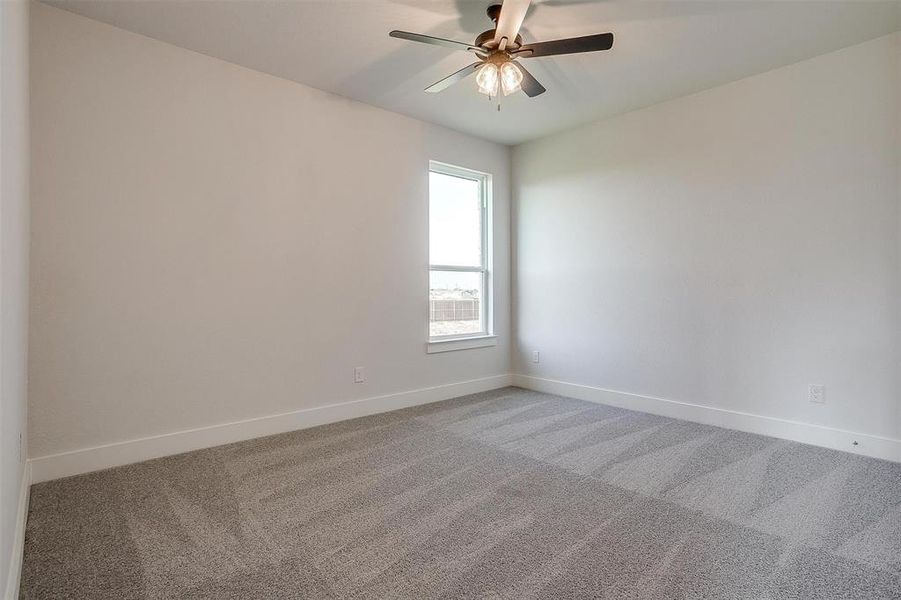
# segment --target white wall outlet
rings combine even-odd
[[[819,404],[825,404],[825,386],[818,384],[809,384],[809,402]]]
[[[365,371],[364,367],[354,367],[354,383],[363,383],[365,380]]]
[[[532,354],[532,362],[538,364],[540,361],[540,355],[539,351],[533,351]]]

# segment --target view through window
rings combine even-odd
[[[431,338],[469,337],[489,334],[489,286],[488,251],[489,246],[488,215],[488,175],[436,163],[432,163],[430,170],[429,205],[430,279],[429,317]]]

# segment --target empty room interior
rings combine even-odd
[[[0,0],[0,590],[5,600],[216,600],[365,598],[838,600],[901,599],[901,2],[872,0]]]

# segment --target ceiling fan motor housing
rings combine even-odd
[[[475,40],[475,45],[484,48],[490,48],[494,47],[494,41],[496,28],[481,33]],[[501,12],[502,4],[493,4],[486,9],[487,16],[494,22],[496,27]],[[517,34],[515,40],[508,40],[507,49],[514,50],[518,48],[522,45],[522,40],[521,35]]]
[[[474,45],[483,48],[490,48],[494,45],[495,29],[491,29],[483,32],[476,38]],[[507,49],[514,50],[522,46],[522,36],[518,34],[515,40],[507,44]]]

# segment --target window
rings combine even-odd
[[[429,177],[429,334],[430,342],[450,342],[475,338],[486,339],[492,337],[491,306],[491,229],[490,225],[491,187],[490,175],[439,163],[431,162]]]

